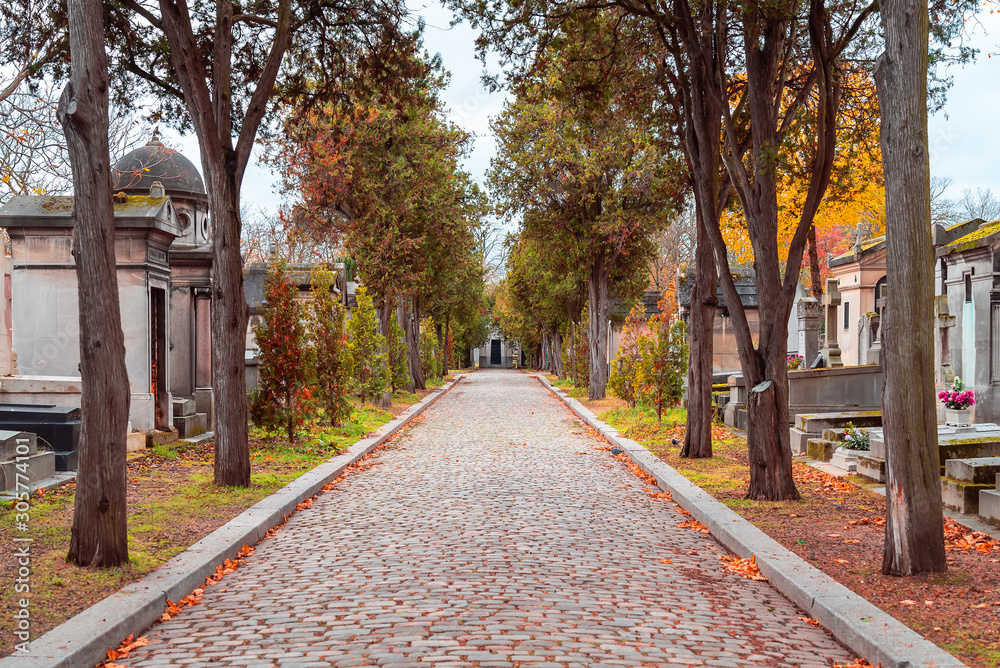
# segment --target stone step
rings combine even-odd
[[[823,439],[837,442],[841,442],[845,440],[846,432],[846,428],[828,428],[823,430],[822,435]]]
[[[996,489],[979,491],[979,510],[978,514],[986,521],[995,525],[1000,525],[1000,490]]]
[[[838,445],[836,442],[823,439],[809,439],[807,447],[807,455],[812,458],[820,461],[827,462],[831,460],[834,452]]]
[[[146,432],[146,445],[148,449],[156,445],[172,443],[178,439],[178,432],[177,428],[172,428],[168,430],[153,430]]]
[[[75,481],[76,477],[76,472],[62,472],[58,471],[50,477],[44,478],[29,484],[29,490],[32,495],[39,488],[48,491],[57,488],[69,482]],[[11,500],[16,498],[15,492],[10,492],[0,491],[0,499],[5,500]]]
[[[947,508],[966,514],[974,515],[979,514],[980,495],[981,491],[995,490],[995,486],[991,484],[976,484],[953,480],[948,478],[941,478],[942,503]]]
[[[969,483],[992,486],[1000,473],[1000,457],[979,457],[964,459],[948,459],[945,463],[945,477],[958,481]]]
[[[886,479],[885,459],[872,456],[870,452],[858,455],[858,460],[857,473],[862,476],[879,483],[884,483]]]
[[[796,427],[790,428],[790,447],[793,455],[801,455],[807,453],[807,443],[810,438],[818,438],[821,434],[806,432]]]
[[[54,452],[46,451],[0,462],[0,489],[5,492],[12,492],[19,491],[19,482],[22,490],[24,485],[36,482],[54,475],[56,470],[56,464]]]
[[[214,431],[207,431],[199,435],[184,439],[185,442],[189,444],[196,445],[203,443],[210,440],[214,439]]]
[[[799,429],[804,432],[821,434],[824,429],[839,429],[846,428],[850,422],[857,427],[881,427],[881,411],[851,411],[843,412],[800,414],[795,417],[795,428]]]
[[[858,464],[858,453],[863,451],[850,450],[839,446],[834,452],[830,462],[832,465],[849,473],[856,473]]]
[[[189,439],[194,436],[200,435],[208,430],[208,421],[206,413],[197,413],[191,416],[179,417],[175,416],[174,421],[174,425],[180,439]]]
[[[174,398],[173,401],[173,412],[174,418],[194,415],[196,411],[196,403],[194,399]]]

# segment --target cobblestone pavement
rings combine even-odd
[[[466,378],[381,454],[378,466],[352,475],[297,514],[275,536],[262,542],[241,568],[205,591],[203,601],[148,631],[149,644],[118,663],[131,666],[193,665],[298,666],[448,665],[453,666],[826,666],[850,660],[848,652],[824,631],[796,618],[805,616],[768,584],[725,573],[718,556],[726,552],[710,536],[676,526],[686,519],[671,502],[647,495],[644,484],[600,446],[605,446],[535,380],[515,371],[479,371]]]

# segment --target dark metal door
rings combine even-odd
[[[500,340],[491,340],[491,348],[490,365],[501,365],[501,344]]]

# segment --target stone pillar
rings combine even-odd
[[[837,321],[838,307],[841,303],[841,295],[839,291],[839,281],[834,278],[827,278],[823,304],[825,312],[825,344],[822,351],[822,355],[827,367],[837,367],[842,366],[841,353],[837,339]]]
[[[211,326],[211,299],[210,290],[205,288],[196,288],[194,292],[195,302],[195,336],[193,356],[195,361],[195,373],[194,384],[195,388],[206,388],[212,386]]]
[[[13,266],[12,258],[0,254],[0,267],[2,267],[3,293],[0,297],[0,375],[18,375],[16,353],[12,347],[12,298],[13,294],[11,277]]]
[[[952,383],[954,376],[951,361],[950,328],[956,325],[956,317],[949,313],[948,300],[948,295],[936,295],[934,304],[935,316],[935,326],[937,330],[937,335],[935,343],[938,371],[935,375],[936,382],[948,385]]]
[[[803,368],[809,368],[816,359],[818,352],[818,339],[820,312],[820,304],[814,297],[806,297],[799,300],[797,307],[798,331],[798,352],[803,358]]]

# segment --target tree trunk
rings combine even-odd
[[[699,219],[696,242],[695,281],[690,300],[691,307],[688,322],[689,352],[687,424],[680,456],[694,458],[707,458],[712,456],[712,419],[713,349],[714,323],[717,305],[716,288],[716,269],[710,244],[704,232],[705,226],[701,219],[704,212],[696,202]]]
[[[408,352],[408,358],[407,362],[411,377],[413,379],[414,389],[425,390],[426,386],[421,367],[419,344],[419,332],[420,322],[419,301],[418,297],[412,297],[412,311],[403,310],[404,318],[403,326]]]
[[[589,399],[594,400],[605,398],[607,381],[607,361],[608,325],[609,312],[608,287],[610,268],[605,256],[602,254],[593,260],[588,278],[589,314],[589,337],[590,371]]]
[[[553,330],[552,339],[552,351],[554,367],[554,372],[560,380],[564,378],[565,371],[563,367],[561,356],[562,342],[560,333],[558,328]]]
[[[449,366],[449,350],[450,328],[450,314],[446,314],[445,319],[444,332],[444,336],[442,344],[442,379],[448,374]]]
[[[578,370],[576,360],[576,351],[577,347],[576,340],[575,324],[571,316],[569,320],[569,330],[570,346],[568,358],[569,365],[570,367],[571,379],[574,385],[578,385]]]
[[[102,3],[98,0],[69,0],[68,11],[71,75],[58,104],[58,117],[64,129],[72,171],[74,191],[74,230],[73,253],[78,281],[80,366],[82,376],[80,454],[68,560],[80,566],[110,567],[128,563],[126,436],[130,399],[116,270],[114,219],[108,138],[108,94],[109,82],[102,19]]]
[[[885,0],[880,4],[886,51],[877,59],[875,75],[881,114],[881,139],[886,189],[886,271],[890,281],[883,332],[885,378],[882,401],[887,466],[885,547],[882,571],[887,574],[902,575],[946,571],[936,426],[933,332],[933,248],[929,226],[930,210],[926,90],[928,59],[928,5],[914,0]]]
[[[391,330],[389,318],[395,317],[395,310],[392,305],[388,300],[383,299],[378,309],[379,331],[383,337],[383,353],[388,365],[390,358],[389,350],[390,346],[389,339]],[[390,382],[389,388],[378,397],[374,397],[373,404],[380,408],[387,409],[391,408],[393,389]],[[391,367],[389,371],[391,378]]]
[[[817,243],[815,224],[812,224],[809,229],[807,238],[810,269],[811,296],[822,302],[823,294],[823,288],[820,270]],[[809,360],[805,360],[806,365],[812,362]]]
[[[245,373],[245,342],[249,313],[243,291],[243,269],[239,248],[241,233],[241,221],[239,215],[239,189],[230,170],[224,165],[211,164],[203,155],[210,209],[213,215],[212,244],[213,261],[212,280],[213,284],[211,321],[213,346],[213,382],[216,417],[214,478],[217,485],[250,486],[250,471]]]

